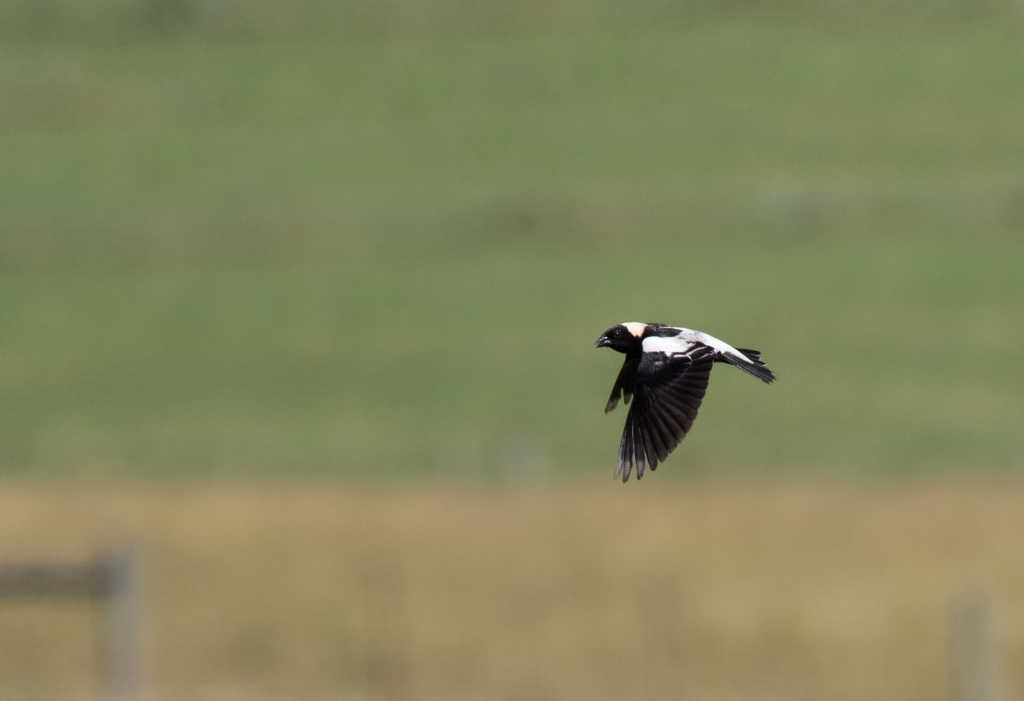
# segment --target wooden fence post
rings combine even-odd
[[[84,564],[40,563],[0,564],[0,599],[47,598],[75,598],[96,601],[104,605],[105,619],[101,637],[101,676],[107,696],[113,701],[143,701],[144,656],[141,636],[143,600],[143,575],[139,550],[134,546],[111,551]]]
[[[137,547],[128,547],[108,553],[101,559],[106,579],[105,673],[107,690],[112,701],[140,701],[142,693],[143,660],[141,635],[142,625],[142,576],[141,557]]]
[[[952,661],[954,701],[996,701],[996,667],[993,655],[990,606],[989,601],[983,595],[975,593],[963,597],[954,605],[952,620]]]

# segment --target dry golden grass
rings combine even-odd
[[[534,491],[382,491],[328,487],[214,486],[187,488],[71,488],[7,485],[0,491],[0,555],[1,559],[84,558],[107,543],[136,538],[148,549],[154,693],[158,699],[703,699],[933,699],[947,696],[949,606],[964,590],[990,591],[995,606],[1003,675],[1010,690],[1024,687],[1024,484],[960,484],[898,486],[706,484],[666,486],[653,479],[643,483]],[[82,698],[94,695],[95,613],[87,604],[9,603],[0,604],[0,686],[6,698]]]

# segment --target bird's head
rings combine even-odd
[[[642,339],[647,325],[639,322],[630,322],[611,327],[605,331],[595,344],[598,348],[609,347],[621,353],[629,355],[640,355],[642,351]]]

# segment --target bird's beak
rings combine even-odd
[[[606,336],[602,335],[595,344],[597,348],[606,347],[611,345],[610,339]]]

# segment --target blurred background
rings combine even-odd
[[[994,672],[1004,696],[1024,695],[1024,15],[1021,0],[253,0],[4,0],[0,19],[0,562],[82,563],[112,544],[135,543],[144,556],[144,695],[151,699],[860,699],[932,699],[952,694],[950,608],[965,591],[981,591],[993,601]],[[611,481],[624,412],[601,413],[622,358],[592,345],[604,328],[629,319],[684,325],[760,351],[781,380],[769,388],[730,368],[717,368],[695,430],[657,473],[624,486]],[[81,599],[0,600],[0,699],[101,699],[104,608]]]

